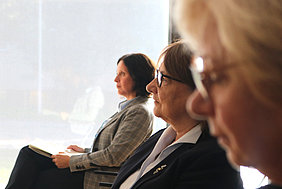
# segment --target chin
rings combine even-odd
[[[154,115],[159,118],[161,118],[161,116],[158,112],[154,112]]]
[[[156,107],[155,109],[154,107],[154,111],[153,111],[155,116],[161,118],[161,114]]]

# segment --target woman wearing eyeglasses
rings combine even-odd
[[[54,155],[50,158],[37,154],[26,146],[20,152],[6,188],[9,189],[83,189],[101,188],[100,183],[109,183],[113,182],[115,178],[115,174],[103,174],[103,171],[112,172],[117,172],[124,161],[132,154],[134,150],[150,136],[152,131],[153,116],[147,105],[149,94],[146,90],[146,86],[154,77],[155,68],[153,63],[146,55],[139,53],[123,55],[117,62],[117,74],[114,80],[116,83],[118,94],[126,98],[126,100],[120,103],[118,111],[102,124],[94,139],[92,148],[82,148],[72,144],[68,148],[81,153],[80,155],[74,155],[70,157],[64,154],[60,154]]]
[[[177,5],[178,21],[179,28],[200,57],[195,58],[192,69],[197,89],[188,101],[188,110],[196,117],[200,117],[208,119],[211,132],[217,139],[220,145],[226,150],[228,159],[234,164],[254,167],[269,178],[272,184],[262,188],[282,188],[282,61],[282,0],[277,0],[179,0]]]
[[[159,189],[171,188],[172,189],[185,188],[204,189],[208,188],[227,189],[235,189],[242,188],[242,185],[239,173],[232,168],[227,161],[224,152],[218,145],[215,139],[211,137],[204,122],[193,119],[186,114],[185,104],[188,96],[190,96],[195,88],[189,68],[191,57],[192,56],[187,47],[181,42],[177,42],[165,48],[159,59],[160,66],[153,81],[147,85],[147,91],[153,94],[154,104],[154,114],[169,123],[169,127],[156,133],[137,149],[133,155],[127,160],[120,170],[112,188],[117,189],[135,188],[146,189],[150,188]]]

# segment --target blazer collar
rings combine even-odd
[[[109,123],[113,121],[117,118],[119,117],[119,115],[123,114],[123,112],[127,110],[129,108],[137,104],[141,104],[146,102],[148,99],[147,97],[139,96],[131,100],[127,106],[123,109],[121,111],[117,112],[112,116],[111,117],[111,121]]]
[[[139,96],[131,100],[128,105],[123,109],[119,112],[117,112],[110,117],[109,119],[110,119],[106,124],[99,132],[98,134],[97,132],[97,137],[102,131],[103,130],[117,120],[120,116],[121,115],[129,108],[137,104],[141,104],[146,102],[148,99],[147,97]]]

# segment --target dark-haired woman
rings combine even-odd
[[[147,102],[149,94],[146,90],[146,86],[154,77],[155,68],[151,60],[142,53],[125,55],[118,60],[117,67],[117,74],[114,80],[119,94],[127,99],[119,104],[119,109],[116,113],[103,123],[95,137],[92,148],[88,148],[84,149],[75,145],[70,145],[68,148],[78,152],[82,152],[84,154],[69,157],[68,155],[61,154],[53,155],[51,159],[37,154],[27,147],[22,148],[19,154],[6,189],[35,188],[45,189],[82,188],[88,189],[93,188],[98,188],[100,182],[113,182],[115,176],[111,175],[103,175],[99,174],[94,170],[117,171],[121,165],[141,143],[151,135],[152,129],[153,116],[147,108]]]

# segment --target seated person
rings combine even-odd
[[[154,104],[154,114],[169,123],[169,127],[156,133],[147,140],[144,144],[140,145],[129,159],[123,164],[113,185],[112,189],[124,189],[133,188],[148,189],[152,188],[157,189],[163,189],[167,188],[176,189],[180,188],[195,189],[205,189],[209,188],[224,189],[239,189],[243,188],[239,172],[233,169],[228,162],[224,151],[217,143],[216,139],[210,136],[207,126],[204,121],[198,121],[190,117],[187,113],[185,107],[187,97],[190,96],[195,88],[189,66],[192,54],[184,44],[180,41],[171,45],[164,49],[159,59],[160,66],[155,79],[147,85],[147,91],[153,94]]]
[[[208,119],[212,136],[217,138],[218,142],[226,151],[227,157],[231,163],[255,168],[268,178],[269,184],[260,189],[282,189],[282,68],[282,0],[276,0],[207,0],[177,0],[178,28],[199,57],[195,58],[191,66],[197,88],[188,100],[187,106],[191,116]],[[258,188],[262,183],[258,181]]]
[[[68,148],[78,152],[84,152],[84,154],[69,157],[63,154],[53,155],[52,159],[38,154],[27,147],[22,148],[19,154],[7,185],[5,189],[18,189],[23,188],[27,189],[34,188],[47,189],[80,188],[98,188],[100,182],[113,182],[116,176],[96,174],[94,170],[118,171],[121,165],[133,152],[139,145],[151,135],[153,120],[153,116],[147,108],[146,104],[149,94],[146,90],[146,86],[154,77],[155,68],[150,59],[145,54],[129,54],[121,57],[117,63],[117,75],[114,80],[118,91],[118,94],[125,97],[126,101],[120,103],[118,112],[113,115],[103,123],[96,135],[91,149],[84,149],[75,145],[68,146]]]

